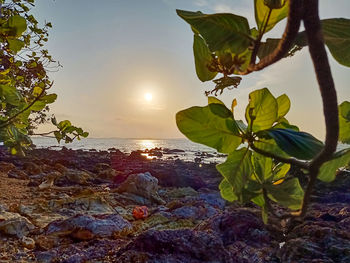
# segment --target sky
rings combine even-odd
[[[58,99],[50,108],[58,120],[66,119],[90,132],[90,137],[151,138],[184,138],[176,127],[175,118],[176,112],[195,105],[204,106],[208,102],[203,92],[214,88],[213,82],[201,82],[196,76],[192,50],[193,34],[189,25],[177,16],[175,10],[180,9],[207,13],[230,12],[247,17],[251,28],[255,26],[253,0],[101,0],[97,1],[85,0],[37,0],[36,6],[32,11],[40,22],[49,21],[53,24],[47,46],[50,52],[64,67],[50,75],[55,84],[51,91],[58,94]],[[292,104],[291,109],[286,117],[292,123],[322,140],[325,136],[321,100],[307,48],[304,48],[301,52],[259,72],[244,76],[238,89],[226,90],[219,98],[229,105],[234,97],[239,102],[234,116],[238,119],[244,119],[244,111],[248,101],[248,95],[251,91],[267,87],[276,97],[284,93],[290,97]],[[330,56],[331,67],[338,93],[339,103],[345,100],[350,100],[350,69],[340,65]],[[350,17],[350,2],[346,0],[320,0],[320,18]],[[286,24],[283,20],[269,33],[267,37],[280,37]],[[47,124],[38,131],[50,130]],[[144,94],[151,94],[152,98],[149,102]]]

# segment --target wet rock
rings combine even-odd
[[[132,227],[130,223],[124,219],[120,215],[114,214],[109,215],[98,215],[94,216],[80,215],[75,216],[65,220],[54,221],[47,226],[46,234],[48,235],[65,236],[70,235],[72,238],[82,240],[90,240],[97,237],[102,238],[108,238],[120,236],[128,234],[131,230]]]
[[[117,258],[118,262],[132,262],[136,257],[140,263],[147,262],[192,262],[234,262],[225,248],[220,238],[210,233],[199,231],[195,231],[187,229],[180,230],[161,230],[163,231],[150,230],[140,235],[132,242],[123,249],[122,248]]]
[[[35,228],[33,224],[26,218],[17,213],[5,212],[1,212],[0,215],[0,232],[4,233],[4,234],[17,236],[18,238],[22,238],[22,237],[27,235],[29,232]]]
[[[135,200],[137,202],[140,204],[144,204],[137,196],[139,196],[156,203],[161,204],[166,203],[159,197],[158,192],[158,179],[154,177],[148,172],[145,173],[135,174],[130,175],[117,189],[117,193],[125,193],[130,194],[136,196]]]
[[[6,174],[13,169],[17,168],[16,167],[14,164],[6,162],[1,161],[0,164],[0,172],[6,173]]]

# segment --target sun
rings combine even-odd
[[[148,102],[152,101],[153,97],[151,93],[145,93],[144,95],[144,99]]]

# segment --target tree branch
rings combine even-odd
[[[303,217],[306,213],[307,208],[310,201],[310,196],[318,176],[319,170],[322,164],[331,158],[332,154],[336,151],[339,133],[338,107],[337,96],[333,79],[324,43],[321,24],[318,12],[318,0],[309,0],[304,2],[304,7],[305,13],[303,18],[308,42],[309,46],[309,50],[313,63],[322,99],[326,130],[325,146],[318,156],[315,157],[310,164],[310,179],[305,192],[303,203],[299,216]]]

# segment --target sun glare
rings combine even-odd
[[[146,93],[145,92],[144,97],[147,102],[150,102],[153,98],[152,94],[150,93]]]

